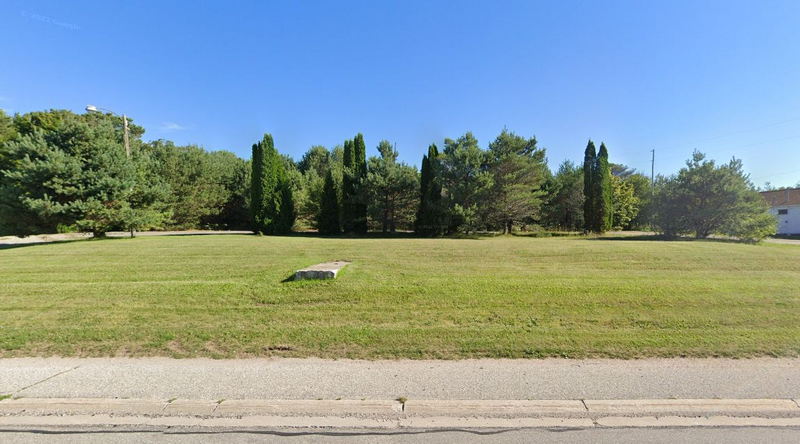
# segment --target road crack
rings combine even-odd
[[[18,394],[26,390],[39,384],[43,383],[56,377],[72,371],[80,367],[80,365],[61,371],[46,378],[24,387],[14,392],[15,398],[17,394]]]

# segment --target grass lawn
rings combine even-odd
[[[179,357],[308,356],[361,358],[584,357],[715,356],[800,356],[800,247],[789,245],[748,245],[710,241],[674,241],[504,237],[480,239],[364,239],[211,235],[81,241],[0,249],[0,356],[66,355],[71,356],[131,356],[162,355]],[[353,260],[335,281],[282,282],[297,268],[333,259]]]

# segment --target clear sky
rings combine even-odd
[[[331,147],[362,131],[371,156],[380,138],[395,142],[403,160],[417,165],[428,144],[472,130],[484,148],[505,126],[521,135],[536,135],[554,169],[564,159],[579,161],[588,138],[606,142],[613,160],[650,173],[650,149],[656,149],[656,173],[674,173],[695,148],[720,161],[739,156],[756,184],[792,185],[800,181],[800,1],[648,1],[412,1],[142,1],[3,1],[0,5],[0,107],[9,113],[55,108],[81,111],[89,103],[129,115],[146,128],[145,140],[164,138],[214,149],[228,149],[244,157],[263,132],[272,132],[279,150],[298,158],[313,143]]]

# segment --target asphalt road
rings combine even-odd
[[[393,399],[400,397],[415,399],[635,399],[700,398],[800,398],[800,359],[676,359],[612,360],[547,360],[371,361],[305,359],[255,359],[235,360],[139,358],[20,358],[0,360],[0,394],[28,397],[146,398],[231,399]]]
[[[7,443],[131,443],[138,444],[144,442],[173,443],[216,442],[235,443],[272,442],[309,443],[381,443],[398,442],[427,444],[450,443],[528,443],[536,442],[551,443],[698,443],[721,442],[732,444],[741,443],[769,442],[773,444],[797,443],[800,429],[794,428],[727,428],[583,429],[561,430],[527,429],[523,430],[439,431],[411,430],[387,432],[377,432],[366,430],[343,430],[327,431],[323,429],[303,430],[298,429],[251,432],[244,432],[232,430],[208,433],[190,429],[176,429],[166,433],[131,430],[81,430],[43,431],[39,430],[7,432],[0,433],[0,440]]]

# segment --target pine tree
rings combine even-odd
[[[158,176],[150,155],[141,149],[140,133],[131,130],[131,155],[127,156],[121,141],[121,130],[109,116],[79,115],[66,111],[53,111],[37,112],[15,117],[15,125],[19,121],[19,135],[2,143],[0,151],[0,236],[7,234],[23,235],[41,233],[51,233],[62,227],[91,232],[98,237],[104,236],[107,231],[123,229],[129,231],[160,227],[169,217],[169,189]]]
[[[331,170],[328,170],[325,179],[321,201],[319,206],[320,210],[317,219],[317,223],[318,229],[321,234],[339,234],[341,230],[339,219],[339,209],[338,194],[336,188],[336,184]]]
[[[600,149],[597,157],[594,174],[593,183],[595,200],[595,231],[602,233],[611,229],[613,222],[613,202],[612,197],[613,193],[610,168],[608,160],[608,152],[604,143],[601,143]]]
[[[254,231],[265,234],[284,234],[291,231],[295,219],[293,199],[291,188],[281,156],[275,148],[271,134],[265,134],[261,142],[253,146],[252,184],[251,191],[252,200],[251,205],[253,217]]]
[[[596,204],[595,188],[593,182],[595,175],[595,169],[597,158],[595,146],[593,141],[589,140],[585,152],[583,168],[584,184],[584,202],[583,207],[585,230],[588,232],[597,231],[595,214]]]
[[[367,164],[368,173],[362,188],[364,192],[363,195],[368,206],[368,218],[379,225],[382,232],[395,232],[399,227],[407,228],[415,223],[414,215],[418,209],[419,189],[419,174],[415,168],[397,160],[399,154],[392,143],[386,140],[381,140],[376,148],[380,155],[369,158]]]

